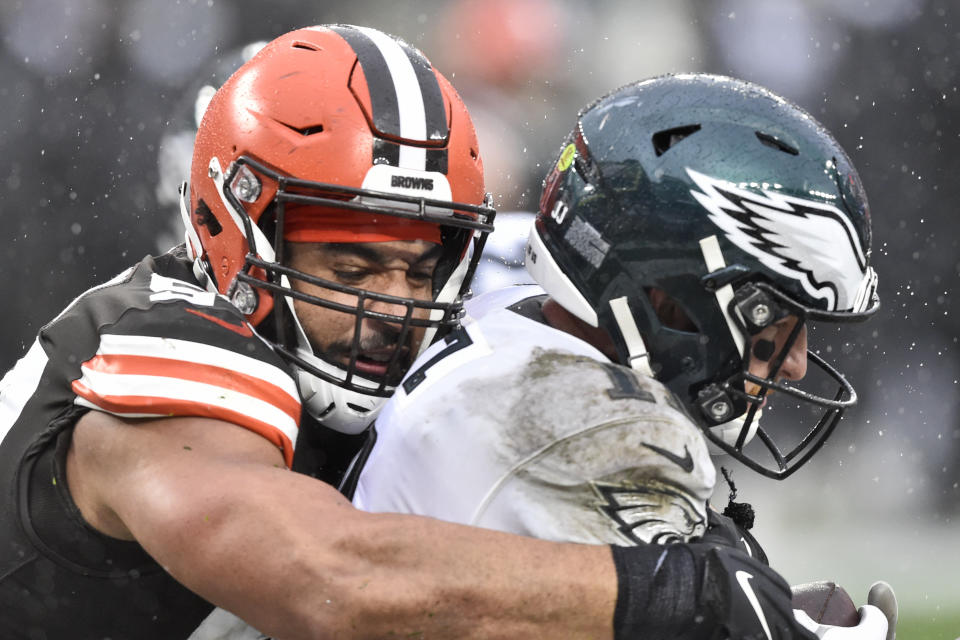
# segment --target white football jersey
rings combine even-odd
[[[359,479],[353,503],[367,511],[412,513],[557,541],[620,544],[679,541],[703,534],[706,526],[706,504],[714,486],[715,472],[700,430],[681,409],[671,393],[657,381],[616,364],[580,339],[504,308],[543,291],[537,287],[518,287],[482,296],[470,302],[464,329],[433,345],[418,360],[376,421],[378,438]]]

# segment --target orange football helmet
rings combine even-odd
[[[467,290],[495,213],[486,193],[475,131],[466,107],[455,90],[418,50],[396,38],[371,28],[337,25],[299,29],[273,40],[233,74],[213,97],[197,131],[188,192],[181,194],[181,211],[187,227],[187,244],[199,276],[229,298],[298,370],[306,408],[331,428],[354,433],[367,425],[408,364],[397,362],[399,349],[388,367],[391,376],[375,380],[357,374],[358,330],[349,366],[327,359],[310,345],[292,307],[291,279],[356,295],[358,323],[371,316],[363,301],[379,300],[404,306],[406,314],[376,319],[390,322],[403,332],[402,342],[413,328],[427,327],[422,347],[457,324],[462,308],[461,297]],[[326,242],[370,242],[406,238],[403,227],[418,228],[439,240],[445,250],[434,276],[432,301],[398,298],[326,281],[284,265],[283,239]],[[308,302],[343,311],[322,297],[310,296]]]

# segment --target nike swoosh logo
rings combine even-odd
[[[694,462],[691,454],[685,444],[684,447],[684,457],[681,457],[667,450],[652,444],[643,443],[643,446],[666,458],[677,465],[687,473],[693,472],[694,466]]]
[[[219,318],[194,309],[187,308],[186,311],[190,313],[210,321],[243,337],[253,337],[253,333],[249,327],[249,326],[244,323],[239,325],[231,323]]]
[[[773,640],[764,614],[757,597],[748,581],[754,576],[746,571],[738,570],[735,575],[737,580],[747,599],[753,608],[759,620],[768,640]]]

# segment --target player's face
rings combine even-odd
[[[774,362],[786,344],[798,321],[797,316],[787,316],[776,323],[764,329],[754,336],[751,341],[751,354],[749,372],[761,378],[769,377]],[[806,375],[807,365],[807,328],[803,324],[790,348],[782,365],[777,374],[777,379],[800,380]],[[748,393],[757,393],[760,388],[748,382]]]
[[[383,294],[426,301],[432,300],[433,275],[442,248],[438,245],[420,240],[386,242],[333,244],[323,243],[289,243],[287,262],[292,268],[338,284]],[[409,367],[423,338],[424,328],[413,328],[401,345],[401,325],[366,317],[362,322],[356,370],[361,375],[380,378],[387,373],[388,363],[397,349],[401,350],[399,363],[403,371]],[[316,352],[345,366],[349,364],[356,322],[355,314],[326,308],[295,299],[294,306],[298,317]],[[293,280],[293,289],[353,308],[358,304],[358,296]],[[405,306],[379,301],[365,301],[364,308],[371,311],[403,317],[407,312]],[[414,318],[426,318],[427,310],[414,310]]]

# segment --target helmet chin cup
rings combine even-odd
[[[322,379],[303,369],[298,369],[297,380],[303,400],[304,409],[313,417],[322,421],[324,427],[346,434],[356,434],[361,432],[372,423],[388,398],[364,394],[342,388]],[[312,360],[317,366],[330,367],[312,355],[301,353],[301,357]]]
[[[323,422],[324,426],[342,433],[357,434],[370,425],[387,399],[376,392],[381,387],[378,383],[355,376],[351,377],[352,385],[370,388],[370,394],[345,388],[322,378],[302,367],[297,367],[297,380],[305,410],[313,417]],[[297,341],[296,354],[300,360],[334,379],[344,381],[349,377],[346,370],[330,363],[315,355],[294,307],[292,299],[287,297],[285,301],[295,328]],[[281,282],[289,288],[289,282],[284,275]]]
[[[748,414],[744,414],[730,421],[712,426],[707,428],[711,436],[707,440],[708,449],[711,455],[715,456],[724,455],[729,455],[728,451],[724,450],[713,441],[714,436],[730,447],[736,447],[738,441],[744,428]],[[759,428],[762,410],[758,409],[752,419],[749,426],[743,442],[744,447],[753,440]]]
[[[753,440],[759,428],[762,411],[759,407],[750,412],[750,404],[743,410],[744,401],[735,402],[734,396],[715,384],[711,384],[700,391],[697,397],[697,406],[703,417],[702,423],[710,453],[715,456],[724,455],[742,455],[743,448]]]

